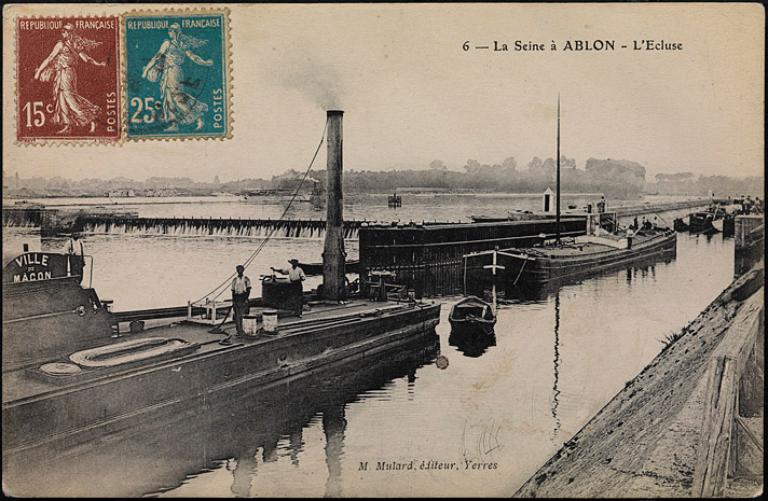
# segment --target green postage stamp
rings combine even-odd
[[[124,15],[122,20],[124,39],[125,123],[126,137],[130,140],[152,139],[227,138],[232,135],[229,23],[229,12],[225,9],[209,10],[175,10],[151,12],[137,12]]]

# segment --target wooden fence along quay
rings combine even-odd
[[[711,360],[706,372],[707,384],[705,406],[692,492],[693,497],[723,497],[744,481],[762,482],[763,475],[762,466],[764,454],[763,420],[764,398],[764,347],[765,335],[763,297],[764,291],[764,265],[762,262],[741,279],[745,282],[732,293],[735,300],[746,300],[755,294],[759,301],[752,300],[751,310],[741,314],[740,321],[734,321],[726,333]]]

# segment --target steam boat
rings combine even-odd
[[[29,455],[44,457],[131,429],[148,420],[208,408],[232,401],[234,393],[264,391],[353,361],[372,362],[386,354],[433,336],[441,306],[422,303],[373,303],[348,297],[343,302],[345,270],[341,210],[341,111],[328,111],[328,210],[322,290],[308,296],[316,305],[301,318],[268,301],[252,301],[251,318],[266,329],[267,309],[277,309],[277,324],[273,326],[274,311],[269,311],[271,335],[246,335],[223,345],[221,332],[210,328],[218,320],[215,305],[206,323],[192,317],[204,307],[181,308],[188,315],[157,323],[177,307],[131,312],[112,312],[111,301],[101,299],[93,288],[82,285],[87,255],[80,253],[25,252],[3,266],[2,434],[4,466],[30,464]],[[122,332],[120,326],[130,320],[131,332]],[[224,326],[224,334],[233,334],[234,325]]]

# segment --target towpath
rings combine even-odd
[[[676,335],[676,340],[667,346],[641,373],[632,380],[516,492],[515,497],[638,497],[755,496],[762,491],[762,402],[764,335],[763,297],[764,272],[758,268],[736,280],[695,319]],[[718,360],[737,361],[740,357],[745,359],[728,390],[724,390],[725,378],[716,379],[714,372]],[[721,401],[721,406],[713,405],[713,395]],[[739,402],[739,387],[743,393]]]

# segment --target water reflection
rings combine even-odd
[[[524,303],[542,303],[564,287],[579,284],[589,280],[594,280],[602,277],[615,276],[620,272],[622,264],[618,266],[603,270],[585,277],[570,278],[553,280],[543,284],[507,284],[504,289],[504,297],[508,300],[514,300]],[[657,255],[625,265],[624,271],[625,281],[629,285],[638,278],[638,273],[643,280],[647,279],[650,271],[650,277],[654,282],[656,278],[656,264],[661,263],[668,264],[676,259],[676,252],[663,255]]]
[[[287,382],[268,390],[253,390],[228,394],[226,403],[215,407],[197,402],[162,419],[147,417],[134,427],[109,437],[108,445],[98,446],[99,438],[82,451],[49,449],[34,457],[22,454],[3,458],[4,487],[14,494],[25,496],[49,496],[66,492],[68,496],[137,496],[149,493],[160,493],[183,485],[201,473],[223,468],[230,476],[229,491],[237,497],[251,497],[258,488],[258,471],[285,456],[288,464],[298,466],[305,452],[303,431],[321,416],[328,474],[325,490],[326,496],[341,496],[341,469],[347,421],[345,415],[346,405],[357,400],[367,392],[380,389],[396,379],[409,378],[416,385],[418,369],[434,361],[439,351],[439,337],[433,332],[427,336],[370,359],[335,366],[297,381]],[[283,438],[287,441],[284,455],[279,444]]]
[[[560,294],[558,290],[554,297],[555,316],[554,329],[554,348],[553,371],[554,375],[552,403],[551,408],[552,416],[555,422],[552,438],[554,444],[561,428],[561,423],[558,414],[559,399],[560,391],[559,386],[560,364]]]
[[[344,405],[335,405],[324,408],[322,424],[326,442],[325,449],[325,458],[328,470],[328,475],[325,492],[325,497],[341,497],[342,493],[341,484],[342,460],[344,445],[344,434],[347,424],[344,413]]]
[[[252,450],[239,455],[236,459],[227,462],[227,469],[231,471],[233,479],[230,491],[237,497],[250,497],[250,492],[252,481],[255,476],[257,467],[257,461],[255,457],[257,450]]]
[[[476,333],[458,330],[451,330],[448,341],[450,346],[453,346],[466,357],[475,358],[479,357],[485,353],[489,347],[496,346],[496,338],[495,333],[490,335],[477,335]]]
[[[299,456],[304,447],[305,443],[303,437],[303,430],[300,426],[299,428],[289,433],[289,442],[290,458],[291,462],[294,466],[298,467],[300,463]]]

